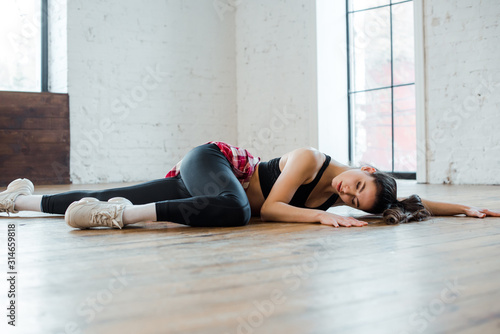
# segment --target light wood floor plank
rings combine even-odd
[[[262,333],[498,333],[500,325],[500,218],[437,217],[421,222],[393,226],[381,224],[378,218],[365,218],[371,224],[362,228],[334,228],[318,224],[264,223],[254,218],[248,226],[232,228],[194,228],[168,222],[140,223],[121,230],[75,230],[67,227],[62,216],[24,212],[10,217],[0,213],[0,237],[5,240],[8,222],[17,224],[18,246],[18,328],[21,333],[126,333],[201,333],[205,334]],[[500,210],[500,188],[496,186],[461,186],[421,185],[408,181],[398,181],[401,196],[417,193],[423,198],[481,206]],[[74,189],[99,189],[121,185],[86,185],[37,187],[37,193],[52,193]],[[334,208],[333,212],[362,217],[367,215],[351,208]],[[455,279],[461,287],[458,294],[445,293],[444,303],[442,294]],[[0,261],[6,263],[6,251],[2,251]]]

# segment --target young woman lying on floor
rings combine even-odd
[[[34,185],[27,179],[18,179],[11,182],[6,190],[0,193],[0,212],[15,213],[26,210],[57,214],[64,214],[68,225],[81,229],[103,226],[121,228],[126,225],[146,221],[167,221],[194,226],[242,226],[248,223],[252,215],[261,217],[263,221],[318,223],[334,226],[363,226],[368,223],[353,218],[334,214],[326,211],[331,206],[346,205],[372,214],[382,214],[386,223],[393,224],[424,220],[431,215],[451,215],[462,214],[473,217],[500,216],[500,212],[464,205],[423,200],[416,194],[404,199],[397,197],[397,186],[394,178],[369,166],[354,168],[339,163],[329,156],[311,148],[296,149],[280,157],[263,163],[246,150],[221,142],[210,142],[194,148],[163,178],[132,186],[96,191],[72,191],[51,195],[33,195]]]

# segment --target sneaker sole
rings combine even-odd
[[[130,205],[134,205],[128,199],[121,197],[115,197],[108,200],[109,203],[122,204],[123,204],[127,206]]]
[[[30,191],[31,195],[34,191],[34,186],[32,182],[28,179],[24,179],[18,178],[10,183],[7,188],[7,191],[12,190],[19,190],[17,189],[23,187],[27,186]]]

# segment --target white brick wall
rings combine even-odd
[[[224,140],[247,148],[265,160],[300,146],[317,146],[318,93],[316,67],[316,1],[302,0],[194,0],[148,1],[146,5],[138,0],[119,1],[75,0],[68,3],[67,13],[68,37],[67,64],[71,114],[71,177],[75,183],[149,180],[161,176],[193,146],[214,139]],[[498,184],[500,161],[500,84],[500,27],[500,3],[495,0],[471,0],[427,1],[424,6],[427,143],[427,167],[430,183],[447,183]],[[52,68],[63,74],[66,65],[63,59],[53,58]],[[65,90],[64,78],[52,84]],[[65,24],[56,20],[54,28]]]
[[[83,183],[148,180],[161,177],[192,147],[214,139],[236,143],[236,105],[234,21],[234,12],[226,12],[222,20],[212,1],[202,0],[149,0],[145,2],[137,0],[73,0],[68,2],[68,92],[70,96],[71,153],[70,172],[73,183]]]
[[[315,12],[314,2],[305,0],[269,1],[198,0],[150,1],[146,5],[137,0],[91,1],[69,1],[68,6],[68,89],[71,113],[71,175],[73,183],[83,183],[146,180],[161,176],[192,147],[209,140],[224,140],[247,148],[264,159],[268,159],[300,146],[317,146],[317,128]],[[159,76],[154,71],[162,73],[159,82],[147,78]]]
[[[266,160],[280,155],[295,148],[309,145],[317,147],[317,97],[316,76],[315,1],[305,0],[283,0],[277,1],[259,0],[245,1],[237,1],[236,20],[237,81],[238,127],[238,143]]]
[[[433,1],[425,0],[424,5],[424,14],[426,78],[427,142],[428,171],[429,183],[478,184],[500,184],[500,2],[496,0],[465,0]]]

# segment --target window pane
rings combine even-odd
[[[392,171],[392,131],[391,108],[391,89],[383,89],[367,92],[355,93],[351,95],[352,99],[353,130],[354,146],[354,164],[359,165],[363,163],[368,163],[383,171]]]
[[[394,168],[396,172],[415,172],[417,167],[416,160],[416,122],[415,99],[415,88],[413,84],[408,86],[396,87],[394,89]]]
[[[392,6],[393,10],[393,52],[394,62],[393,66],[394,76],[394,85],[412,83],[415,81],[414,64],[414,34],[413,1]]]
[[[350,70],[351,90],[357,91],[390,86],[391,84],[391,58],[390,35],[390,7],[381,8],[349,14],[349,19],[351,23],[350,40]]]
[[[379,6],[386,5],[390,3],[390,0],[353,0],[349,1],[349,11],[361,10],[364,9],[371,8]]]
[[[4,1],[0,2],[0,48],[3,52],[0,52],[0,90],[29,91],[40,91],[41,81],[40,75],[41,63],[41,32],[40,28],[41,24],[41,0],[17,0],[15,1]]]

